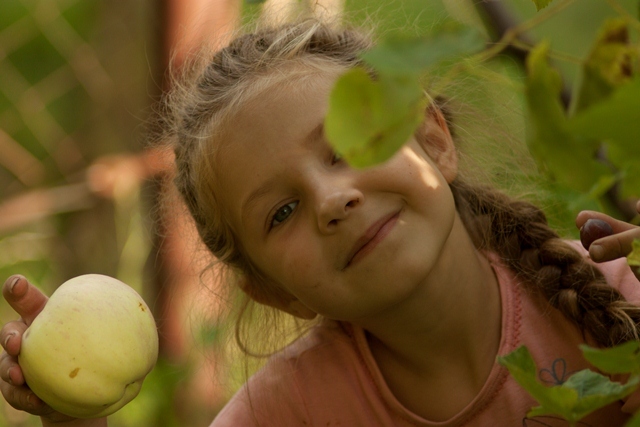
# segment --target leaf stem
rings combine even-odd
[[[629,25],[633,26],[636,30],[640,31],[640,21],[623,7],[617,0],[606,0],[610,7],[625,19]]]
[[[496,56],[509,46],[517,46],[518,38],[523,34],[540,24],[554,15],[557,14],[572,4],[575,0],[565,0],[538,13],[528,20],[521,23],[511,28],[506,30],[504,34],[493,46],[486,50],[475,55],[480,62],[486,61]]]

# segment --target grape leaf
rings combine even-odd
[[[632,243],[632,251],[627,257],[627,261],[630,266],[639,267],[640,267],[640,239],[634,239]]]
[[[629,45],[629,36],[626,21],[620,18],[607,20],[601,28],[589,54],[583,65],[582,76],[582,81],[577,93],[574,111],[578,112],[593,104],[606,98],[612,93],[614,89],[630,80],[633,68],[633,62],[637,57],[637,51],[634,47]]]
[[[498,362],[507,368],[512,376],[541,406],[545,408],[547,414],[554,414],[563,416],[568,406],[574,404],[577,399],[577,393],[575,390],[565,389],[558,387],[548,387],[537,381],[537,369],[528,349],[524,346],[522,346],[507,355],[498,357]]]
[[[536,7],[537,11],[539,11],[549,5],[553,0],[532,0]]]
[[[380,73],[405,75],[410,74],[421,74],[429,67],[447,59],[457,58],[480,51],[485,46],[485,42],[480,33],[472,28],[464,28],[455,32],[451,31],[443,32],[434,37],[421,36],[415,37],[399,34],[389,36],[383,40],[375,47],[361,55],[364,60]]]
[[[507,368],[513,377],[541,405],[532,409],[526,416],[531,417],[549,415],[560,416],[571,423],[575,423],[590,413],[630,394],[636,389],[640,380],[637,376],[630,378],[626,385],[610,381],[607,377],[587,369],[575,373],[563,384],[549,387],[544,385],[537,380],[537,369],[530,353],[526,347],[522,346],[512,352],[499,358],[498,362]]]
[[[542,170],[553,180],[566,187],[586,193],[605,176],[612,174],[604,165],[596,161],[595,155],[599,145],[598,140],[577,136],[568,127],[566,115],[560,101],[560,95],[562,84],[559,73],[548,65],[547,54],[549,47],[548,42],[542,42],[531,51],[527,59],[527,68],[528,72],[525,90],[527,105],[527,143],[534,158]]]
[[[640,156],[640,107],[640,76],[619,87],[606,99],[577,114],[569,120],[568,126],[570,130],[584,137],[602,140],[613,140],[623,148],[628,155]]]
[[[355,68],[348,71],[337,80],[330,95],[329,109],[325,119],[325,129],[327,138],[332,145],[353,167],[368,167],[382,162],[388,159],[407,141],[424,118],[426,101],[417,76],[397,76],[381,75],[375,82],[363,68]]]
[[[601,349],[591,347],[587,345],[581,345],[580,347],[586,360],[603,372],[610,374],[630,374],[628,373],[640,374],[640,342],[636,341],[630,341],[615,347]]]
[[[619,170],[623,172],[622,187],[622,197],[638,196],[640,189],[640,138],[640,77],[637,77],[629,82],[620,86],[606,99],[593,105],[577,114],[568,121],[568,129],[577,137],[581,137],[606,141],[607,153],[608,160]]]

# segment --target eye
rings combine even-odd
[[[298,200],[293,202],[289,203],[278,208],[272,217],[270,227],[271,228],[280,224],[288,219],[298,205]]]

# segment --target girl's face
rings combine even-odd
[[[440,147],[436,162],[430,158],[421,144],[413,138],[387,163],[366,170],[356,170],[337,157],[323,135],[323,124],[330,90],[339,72],[292,82],[286,87],[273,87],[260,95],[235,116],[216,160],[220,202],[224,206],[245,252],[273,286],[278,286],[310,310],[332,319],[355,321],[380,314],[410,298],[436,268],[445,247],[451,247],[450,236],[456,211],[448,184],[456,175],[456,162],[452,146]],[[284,309],[289,301],[263,301]],[[434,124],[446,141],[451,142],[447,131]]]

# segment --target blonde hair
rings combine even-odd
[[[225,129],[235,112],[263,90],[278,81],[288,64],[302,64],[317,70],[354,67],[361,64],[358,54],[373,45],[370,37],[357,31],[341,28],[311,20],[264,29],[239,37],[207,60],[185,84],[180,84],[168,98],[165,116],[175,147],[177,173],[175,183],[193,218],[202,241],[215,257],[235,272],[260,279],[260,274],[244,254],[231,226],[225,218],[224,207],[217,203],[215,189],[215,152]],[[514,199],[493,188],[476,186],[458,179],[451,184],[457,208],[478,249],[494,251],[533,289],[543,293],[549,302],[602,345],[612,345],[638,337],[640,310],[627,302],[617,291],[606,284],[601,273],[558,236],[549,226],[543,212],[531,203]],[[248,290],[250,295],[279,291],[265,288]]]

